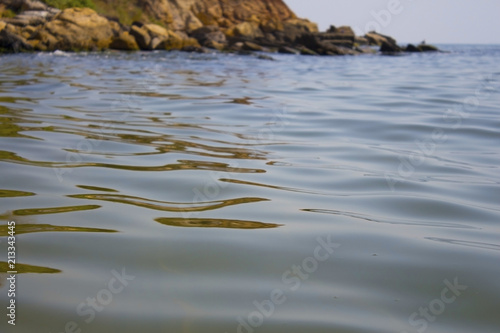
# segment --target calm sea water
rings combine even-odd
[[[171,53],[40,54],[0,56],[0,271],[1,332],[79,332],[356,333],[367,332],[498,333],[500,322],[500,46],[447,46],[451,53],[400,56],[316,57],[273,55],[275,62],[248,56]],[[16,327],[8,324],[9,287],[8,221],[16,221]]]

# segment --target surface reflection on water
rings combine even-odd
[[[497,333],[500,322],[494,310],[500,307],[498,251],[500,211],[499,92],[498,48],[484,46],[481,57],[467,49],[455,48],[454,53],[397,57],[303,57],[276,55],[273,62],[235,55],[196,55],[162,52],[12,55],[0,57],[0,248],[5,248],[8,234],[7,221],[15,221],[17,254],[19,318],[15,332],[61,332],[69,321],[88,332],[263,332],[316,333],[415,332],[423,329],[422,317],[410,317],[441,295],[444,280],[457,281],[469,287],[431,321],[426,321],[430,333]],[[483,92],[476,108],[458,121],[445,118],[446,112],[477,91]],[[135,278],[110,300],[105,299],[112,274],[123,270]],[[95,298],[102,307],[90,324],[76,309],[89,298]],[[440,128],[447,137],[429,146],[434,132]],[[7,302],[5,275],[1,275],[0,299]],[[287,301],[269,304],[280,289]],[[341,247],[328,253],[328,239]],[[8,272],[7,261],[0,261],[0,272]],[[323,250],[317,250],[319,238],[323,240]]]
[[[215,228],[245,229],[275,228],[281,226],[278,224],[267,223],[252,221],[233,220],[215,219],[204,219],[174,218],[157,218],[156,221],[162,224],[170,226],[183,227]]]

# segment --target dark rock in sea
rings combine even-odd
[[[408,44],[406,48],[405,47],[405,52],[413,53],[430,52],[439,52],[439,49],[436,47],[432,45],[425,44],[421,44],[417,46],[416,46],[412,44]]]
[[[282,34],[275,35],[279,38],[282,38],[282,41],[286,43],[292,43],[296,42],[297,38],[305,34],[311,34],[319,31],[316,24],[308,21],[308,20],[295,19],[291,19],[283,22],[283,27]]]
[[[381,46],[384,42],[389,44],[390,45],[397,45],[396,40],[391,37],[390,37],[373,31],[368,33],[364,36],[368,41],[370,45]]]
[[[414,45],[412,44],[408,44],[406,48],[405,47],[405,52],[415,53],[417,52],[421,52],[421,50]]]
[[[327,41],[331,44],[333,44],[337,46],[341,46],[345,47],[352,48],[356,37],[354,32],[349,26],[344,26],[337,28],[334,26],[330,26],[326,33],[322,33],[318,35],[321,41]]]
[[[308,55],[315,56],[320,55],[314,51],[309,49],[309,48],[302,46],[303,47],[299,47],[300,54],[303,55]]]
[[[220,50],[224,48],[227,43],[227,40],[225,35],[219,27],[215,25],[208,25],[210,26],[205,26],[192,31],[189,35],[197,40],[200,45],[206,47]]]
[[[272,57],[264,54],[260,54],[256,56],[258,57],[257,58],[261,60],[267,60],[274,61],[276,60]]]
[[[425,44],[421,44],[417,47],[423,52],[438,52],[439,50],[438,48],[432,45]]]
[[[279,53],[286,54],[300,54],[300,51],[294,48],[286,46],[280,46],[278,50]]]
[[[304,46],[308,49],[313,51],[315,54],[326,55],[345,55],[350,53],[347,47],[343,47],[335,43],[335,41],[332,41],[324,37],[324,34],[318,33],[310,33],[308,34],[304,34],[296,40],[296,43]]]
[[[383,42],[380,49],[380,52],[387,55],[393,55],[401,53],[403,51],[397,44],[388,42]]]

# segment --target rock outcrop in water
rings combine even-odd
[[[137,0],[134,6],[140,9],[139,19],[126,26],[115,17],[102,15],[89,8],[69,8],[61,10],[47,6],[45,3],[35,0],[0,0],[0,51],[9,52],[34,51],[52,51],[56,50],[73,51],[114,49],[119,50],[179,50],[204,52],[208,49],[246,53],[262,51],[310,55],[350,55],[375,52],[372,46],[378,46],[383,54],[395,54],[403,52],[425,52],[438,50],[429,45],[399,47],[393,38],[372,32],[362,37],[357,37],[349,26],[338,27],[332,26],[325,32],[319,32],[316,24],[304,19],[297,18],[282,0],[255,0],[251,1],[229,0]],[[109,6],[123,5],[122,0],[98,0]]]

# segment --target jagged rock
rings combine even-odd
[[[229,28],[244,22],[253,22],[258,24],[274,20],[280,22],[291,18],[295,18],[294,14],[282,0],[254,0],[250,1],[232,0],[189,0],[189,10],[193,12],[196,17],[205,24],[215,24],[221,27]],[[181,1],[169,0],[169,2],[179,2]]]
[[[149,49],[150,41],[151,43],[151,38],[146,30],[136,25],[133,25],[130,29],[130,35],[132,35],[135,39],[140,49],[145,50]]]
[[[273,20],[269,20],[261,22],[260,23],[260,28],[264,34],[273,34],[278,31],[284,31],[284,29],[283,22],[277,20],[271,19]]]
[[[397,45],[396,40],[388,36],[380,34],[376,32],[372,31],[372,32],[367,33],[364,37],[369,41],[370,45],[383,46],[381,45],[385,42],[391,45]]]
[[[190,35],[198,41],[200,45],[207,47],[221,50],[227,42],[226,37],[219,27],[214,25],[202,27],[191,32]]]
[[[414,53],[425,52],[438,52],[439,50],[438,48],[432,45],[425,44],[421,44],[417,46],[416,46],[412,44],[408,44],[406,48],[405,49],[406,52]]]
[[[191,47],[195,48],[200,47],[200,46],[196,39],[192,38],[187,38],[185,39],[173,32],[170,32],[170,35],[168,39],[164,40],[158,45],[157,49],[168,50],[182,50],[182,49]]]
[[[109,17],[99,15],[89,8],[71,8],[58,13],[41,2],[34,0],[0,0],[13,8],[30,9],[12,19],[12,24],[0,23],[0,29],[24,39],[37,50],[98,50],[110,47],[119,50],[168,50],[177,49],[195,52],[205,52],[207,47],[220,50],[240,51],[244,52],[277,50],[282,53],[332,55],[346,55],[373,52],[372,48],[359,48],[359,45],[380,45],[383,53],[392,53],[401,52],[394,39],[371,31],[364,37],[356,37],[352,29],[346,26],[339,27],[331,26],[327,32],[319,33],[316,24],[304,19],[298,19],[282,0],[255,0],[251,1],[231,0],[137,0],[129,5],[133,8],[141,9],[142,13],[130,27],[122,25],[113,15],[119,15],[112,5],[115,0],[108,0],[111,5],[107,13]],[[160,21],[162,26],[150,23]]]
[[[13,34],[19,35],[20,33],[21,35],[22,28],[11,24],[7,23],[4,28],[7,31]]]
[[[99,50],[108,48],[114,36],[120,29],[119,25],[115,22],[110,21],[99,15],[94,10],[87,8],[69,8],[64,10],[57,15],[49,22],[42,26],[30,39],[37,48],[41,50],[52,50],[59,49],[64,51],[85,50]]]
[[[18,15],[13,18],[5,19],[5,21],[9,23],[14,25],[23,27],[28,25],[35,26],[41,25],[47,22],[47,20],[51,18],[55,14],[52,14],[48,11],[35,11],[31,10],[29,11],[25,11]]]
[[[3,21],[0,21],[0,31],[1,31],[6,27],[7,23]]]
[[[354,44],[356,36],[354,32],[351,27],[346,26],[342,26],[338,28],[334,26],[330,26],[326,33],[319,34],[320,39],[329,41],[330,43],[338,46],[342,46],[352,48]]]
[[[390,54],[388,55],[400,53],[403,51],[396,43],[383,42],[381,46],[380,51],[381,52],[384,54]]]
[[[243,50],[254,51],[264,51],[263,47],[255,43],[246,41],[243,44],[242,48]]]
[[[342,47],[333,43],[328,40],[322,40],[322,34],[314,33],[310,33],[308,34],[304,34],[300,37],[296,39],[296,43],[304,46],[308,49],[313,51],[318,54],[323,55],[346,55],[351,53],[346,47]]]
[[[218,42],[213,41],[209,41],[205,43],[204,47],[221,51],[226,47],[226,44],[216,43]]]
[[[317,55],[319,54],[312,50],[311,50],[306,47],[300,47],[299,50],[301,55]]]
[[[200,46],[196,39],[189,37],[181,32],[177,33],[155,24],[145,24],[141,27],[138,25],[133,25],[130,30],[130,34],[134,37],[141,50],[153,50],[160,49],[164,50],[181,49],[184,47],[189,46],[199,47]]]
[[[230,37],[240,37],[250,39],[255,39],[260,37],[264,37],[263,33],[260,29],[259,24],[258,24],[254,22],[243,22],[227,30],[226,35]]]
[[[280,46],[278,50],[279,53],[286,54],[300,54],[300,51],[294,48],[286,46]]]
[[[122,32],[117,36],[113,39],[110,45],[110,48],[116,50],[132,51],[139,50],[139,47],[137,43],[135,38],[126,31],[125,31],[123,32]]]
[[[59,44],[59,40],[51,34],[45,30],[37,30],[28,41],[36,50],[43,51],[52,51],[57,49]]]
[[[283,33],[282,37],[284,42],[293,43],[297,40],[296,39],[305,34],[309,34],[313,33],[318,32],[317,24],[312,23],[307,20],[295,19],[296,18],[285,21],[283,24]],[[276,36],[280,36],[279,34]]]
[[[405,52],[415,53],[417,52],[421,52],[421,50],[414,45],[412,44],[408,44],[406,48],[405,47]]]
[[[355,44],[360,45],[369,45],[369,42],[367,38],[358,36],[355,36],[355,41],[354,39]]]
[[[282,0],[255,0],[249,1],[231,0],[137,0],[137,6],[143,9],[145,17],[150,17],[154,21],[160,21],[169,29],[176,31],[181,30],[188,31],[192,31],[205,25],[216,25],[223,28],[229,28],[244,22],[252,21],[252,17],[257,18],[257,23],[275,19],[281,21],[296,17],[293,13]]]
[[[438,52],[439,50],[438,48],[432,45],[425,44],[421,44],[417,47],[423,52]]]
[[[314,50],[321,48],[321,44],[316,34],[310,33],[306,33],[308,34],[303,34],[301,35],[297,38],[295,40],[296,43],[304,46],[309,49]]]
[[[23,38],[28,39],[37,31],[37,28],[28,25],[28,26],[22,28],[21,35]]]
[[[0,32],[0,51],[14,52],[15,53],[25,51],[30,51],[34,48],[29,44],[27,43],[25,39],[17,35],[10,32],[6,29],[2,29]]]
[[[168,30],[163,27],[160,26],[155,24],[146,24],[141,27],[149,34],[149,36],[152,38],[168,39],[170,35]]]

